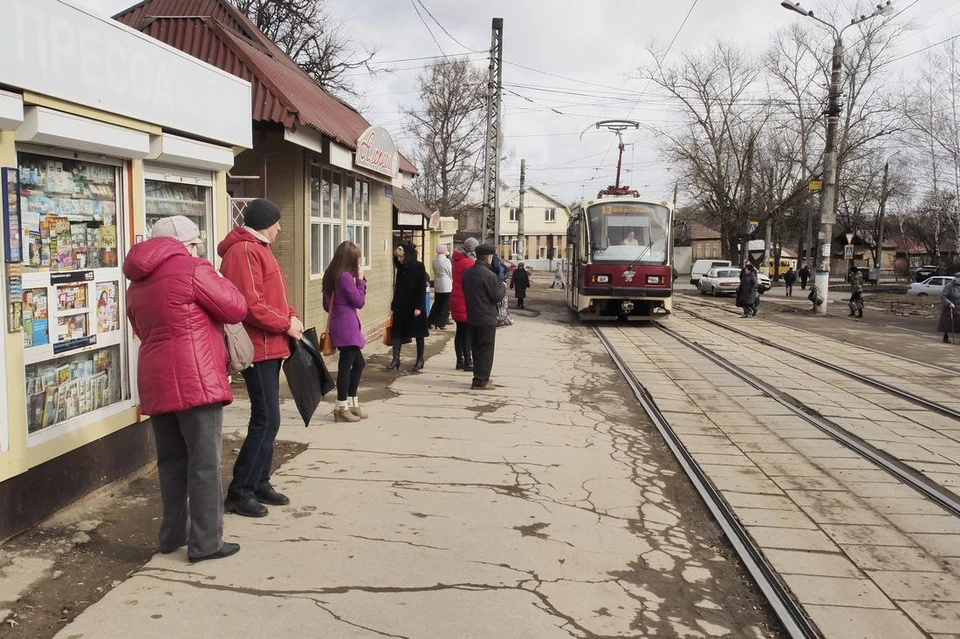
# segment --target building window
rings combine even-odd
[[[545,246],[540,246],[539,249],[539,258],[542,260],[547,258],[547,247]]]
[[[545,210],[545,222],[556,222],[556,208],[550,208]]]
[[[713,246],[713,256],[716,257],[720,257],[720,252],[719,243],[714,243]]]
[[[509,211],[509,221],[512,222],[518,222],[518,209],[514,208],[510,208]]]
[[[340,172],[313,166],[311,170],[310,235],[311,259],[311,275],[320,276],[329,264],[338,245],[344,240],[353,241],[360,248],[364,266],[369,267],[371,244],[371,211],[370,182],[344,175]]]
[[[346,213],[347,223],[345,239],[358,245],[361,251],[363,264],[365,268],[369,266],[370,261],[371,223],[369,188],[369,182],[358,180],[348,176],[346,192]]]

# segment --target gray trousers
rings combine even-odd
[[[212,554],[221,548],[223,527],[223,501],[220,471],[222,440],[223,406],[218,403],[198,407],[185,411],[156,415],[151,418],[157,449],[159,481],[163,506],[163,516],[159,534],[159,546],[162,551],[169,552],[186,543],[189,557],[199,557]]]

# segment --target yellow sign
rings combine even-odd
[[[823,184],[821,180],[811,180],[808,184],[808,191],[818,191],[822,190]]]
[[[848,244],[844,246],[844,259],[854,259],[854,244]]]

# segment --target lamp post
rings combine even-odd
[[[818,314],[826,314],[829,296],[830,257],[833,228],[836,218],[837,182],[837,129],[840,112],[840,78],[843,52],[842,35],[847,28],[878,16],[889,14],[893,9],[889,0],[884,4],[878,4],[871,14],[852,19],[849,24],[838,30],[835,26],[814,16],[813,11],[802,8],[798,2],[794,3],[785,0],[780,3],[782,7],[814,20],[829,29],[834,34],[834,43],[832,53],[830,83],[828,96],[827,121],[823,166],[823,187],[820,203],[820,255],[817,261],[815,280],[815,288],[823,299],[823,304],[815,307]]]

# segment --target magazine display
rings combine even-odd
[[[26,393],[28,400],[28,432],[34,432],[53,425],[105,407],[120,401],[120,348],[115,346],[99,350],[75,355],[54,361],[28,366],[26,373]]]

